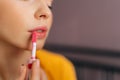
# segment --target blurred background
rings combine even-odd
[[[54,20],[52,28],[44,48],[61,54],[65,56],[70,60],[71,60],[75,67],[77,75],[78,80],[119,80],[120,78],[120,0],[55,0],[53,4],[53,8]]]

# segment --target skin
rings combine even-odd
[[[39,26],[46,26],[48,29],[46,37],[43,39],[37,39],[37,49],[41,49],[42,48],[44,44],[48,34],[51,27],[52,21],[52,13],[49,7],[50,6],[51,6],[53,1],[51,0],[0,0],[0,80],[24,80],[25,76],[26,73],[27,75],[27,68],[26,66],[29,59],[31,55],[32,44],[31,43],[31,33],[29,32],[28,31]],[[38,70],[35,69],[38,68],[37,63],[38,60],[36,60],[33,64],[31,79],[32,80],[39,80],[34,77],[40,78],[40,75],[40,74],[44,74],[42,75],[41,76],[44,78],[45,74],[44,70],[41,69],[41,68]],[[21,71],[23,68],[22,75],[20,73],[20,69]],[[22,64],[24,64],[24,67],[23,65],[21,70],[21,66]],[[46,79],[41,79],[42,80],[46,80]]]

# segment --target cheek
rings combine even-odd
[[[1,27],[0,32],[0,39],[1,39],[9,43],[10,44],[14,45],[15,46],[21,47],[25,46],[26,42],[27,44],[28,39],[30,36],[31,35],[26,32],[24,27],[20,27],[24,25],[19,26],[21,25],[17,25],[18,23],[17,21],[16,24],[11,24],[10,24],[6,22],[6,24],[5,25],[1,25],[1,22],[0,25],[0,29]],[[12,23],[12,21],[10,22]]]
[[[50,21],[49,19],[48,24],[48,32],[47,37],[49,34],[50,30],[52,26],[53,19],[51,15]]]
[[[31,35],[27,33],[27,27],[25,26],[28,26],[24,23],[26,23],[25,17],[21,16],[23,15],[19,13],[21,12],[15,11],[17,10],[13,8],[13,10],[7,11],[7,9],[0,11],[0,39],[5,41],[9,43],[15,45],[13,46],[17,46],[21,47],[25,46],[30,36]]]

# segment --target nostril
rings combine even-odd
[[[45,18],[47,16],[45,15],[41,15],[38,17],[41,17]]]

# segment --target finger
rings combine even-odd
[[[41,67],[40,69],[40,80],[48,80],[47,76],[45,72]]]
[[[32,65],[31,76],[31,80],[40,80],[40,61],[38,59],[34,61]]]
[[[22,65],[20,68],[20,75],[17,80],[24,80],[26,75],[26,69],[27,69],[25,65]]]

